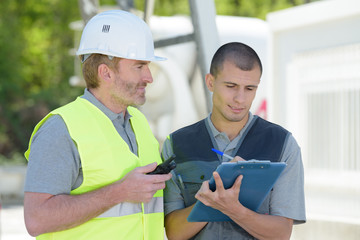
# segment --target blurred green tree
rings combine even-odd
[[[80,14],[76,0],[69,1],[53,0],[0,0],[0,7],[0,94],[0,154],[10,159],[16,152],[22,152],[26,149],[30,135],[35,124],[52,109],[69,101],[79,94],[80,89],[70,87],[67,80],[73,73],[73,57],[69,55],[69,50],[73,45],[73,34],[69,28],[69,22],[80,19]]]
[[[255,17],[266,20],[265,19],[268,12],[279,10],[299,5],[310,2],[315,0],[214,0],[215,2],[216,11],[218,15],[230,15],[234,16]],[[155,0],[154,9],[154,15],[169,16],[179,14],[190,14],[188,0]],[[145,0],[135,0],[136,5],[138,8],[143,10],[143,7],[145,3]]]

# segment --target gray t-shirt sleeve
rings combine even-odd
[[[64,122],[60,115],[54,115],[49,118],[34,135],[31,145],[24,190],[28,192],[48,193],[53,195],[62,194],[69,194],[76,184],[81,173],[80,159],[78,151],[75,144],[71,138]]]
[[[294,219],[294,224],[298,224],[306,222],[305,206],[304,185],[304,172],[302,160],[301,155],[301,151],[294,137],[290,134],[287,139],[287,140],[281,162],[285,162],[287,165],[283,172],[274,186],[270,196],[270,215],[276,215],[283,216],[289,218]]]
[[[166,186],[164,190],[164,214],[166,215],[176,210],[185,208],[185,205],[184,200],[179,187],[177,184],[177,180],[176,169],[171,172],[172,174],[172,178],[168,181],[166,181]],[[162,156],[166,159],[170,157],[173,153],[172,144],[171,146],[171,142],[168,137],[164,142],[162,152]]]

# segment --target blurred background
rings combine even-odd
[[[0,0],[0,240],[32,239],[26,232],[23,219],[22,206],[24,177],[26,173],[26,162],[23,154],[26,149],[32,131],[37,122],[52,110],[71,101],[83,93],[84,86],[79,59],[74,56],[84,23],[96,13],[110,9],[121,9],[135,13],[149,24],[153,34],[157,55],[168,57],[167,61],[150,64],[155,81],[147,89],[147,102],[141,109],[148,119],[156,137],[161,144],[170,132],[206,117],[211,109],[210,94],[204,87],[204,76],[208,71],[212,56],[218,47],[226,42],[239,41],[252,46],[258,53],[264,65],[264,71],[259,89],[251,110],[255,114],[281,125],[291,131],[301,147],[305,169],[306,206],[308,223],[294,227],[292,239],[360,239],[360,1],[356,0],[118,0],[26,0]]]

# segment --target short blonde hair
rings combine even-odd
[[[98,67],[102,64],[106,64],[110,69],[116,72],[117,72],[117,65],[120,60],[120,58],[114,57],[111,61],[107,55],[97,54],[91,54],[93,55],[89,56],[83,64],[82,69],[84,79],[86,83],[87,88],[89,89],[93,89],[99,87],[98,71]]]

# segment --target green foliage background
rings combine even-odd
[[[74,73],[74,57],[69,54],[70,49],[74,47],[74,33],[69,27],[70,23],[81,19],[78,0],[0,0],[0,164],[12,162],[25,163],[22,153],[26,150],[29,138],[35,124],[51,110],[72,100],[83,92],[83,89],[71,87],[68,80]],[[273,11],[297,5],[304,4],[304,0],[215,0],[217,14],[254,17],[265,19],[267,13]],[[179,14],[189,14],[188,0],[156,0],[154,14],[168,16]],[[140,11],[144,9],[145,0],[135,0],[135,5]],[[101,0],[99,5],[116,5],[116,0]]]
[[[69,27],[69,22],[80,19],[78,5],[76,0],[67,1],[57,0],[0,0],[0,7],[0,136],[0,152],[1,156],[0,161],[5,162],[9,159],[19,159],[19,152],[23,152],[27,147],[28,141],[33,128],[38,121],[52,109],[69,101],[81,93],[82,89],[71,88],[68,83],[68,79],[73,73],[73,56],[69,55],[69,49],[73,47],[73,34]]]

